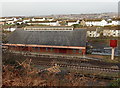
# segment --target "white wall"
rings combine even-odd
[[[87,36],[90,37],[99,37],[101,35],[95,31],[87,31]]]
[[[16,28],[6,28],[8,29],[4,29],[4,31],[11,31],[12,32],[16,30]]]
[[[48,25],[54,26],[58,26],[58,23],[56,22],[51,22],[49,23],[27,23],[28,25],[35,24]]]
[[[120,25],[120,21],[113,21],[110,23],[106,22],[108,21],[103,20],[101,21],[89,21],[85,22],[87,26],[102,26],[115,25]]]
[[[42,18],[38,19],[32,18],[32,21],[45,21],[45,18]]]

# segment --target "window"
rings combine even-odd
[[[35,47],[31,48],[34,50],[35,50]]]
[[[53,49],[53,48],[51,48],[50,50],[52,53]]]
[[[76,53],[76,50],[73,50],[73,53]]]
[[[40,48],[38,46],[38,51],[40,51]]]
[[[79,53],[82,53],[82,50],[79,50]]]
[[[46,48],[46,51],[48,51],[48,48]]]

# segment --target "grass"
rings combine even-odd
[[[56,74],[48,72],[46,73],[40,74],[38,69],[37,69],[32,66],[32,62],[31,59],[27,59],[21,62],[17,61],[16,60],[17,65],[13,65],[7,64],[8,65],[3,65],[3,75],[2,73],[3,77],[3,87],[18,86],[88,86],[89,81],[93,81],[94,83],[93,79],[94,81],[95,79],[84,77],[79,77],[75,78],[74,76],[74,72],[72,73],[70,73],[66,75],[62,78],[60,75],[56,76]]]
[[[3,65],[3,86],[44,86],[46,82],[46,81],[41,78],[42,77],[37,76],[37,75],[39,71],[36,69],[30,66],[31,62],[31,60],[27,61],[29,60],[26,60],[21,63],[17,61],[18,65],[14,66],[8,65]]]
[[[85,76],[81,77],[75,77],[74,74],[75,76],[75,71],[64,75],[57,75],[56,73],[52,73],[48,71],[49,72],[41,72],[41,74],[38,67],[35,67],[35,65],[31,59],[27,58],[22,58],[24,57],[17,55],[19,56],[11,56],[11,52],[10,54],[6,53],[8,54],[3,54],[3,87],[12,86],[89,86],[89,82],[92,82],[93,84],[90,85],[95,85],[100,84],[98,82],[96,83],[98,84],[94,83],[96,80],[95,78],[83,77]],[[45,68],[47,67],[43,68],[43,69],[47,69]]]
[[[115,56],[114,60],[111,60],[111,56],[102,56],[105,58],[101,59],[106,62],[113,63],[120,63],[120,56]]]

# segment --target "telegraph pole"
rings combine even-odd
[[[112,47],[112,49],[111,60],[115,60],[114,59],[115,48]]]

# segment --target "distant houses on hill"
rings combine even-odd
[[[105,26],[116,25],[120,25],[120,21],[116,19],[110,19],[106,20],[102,19],[104,20],[98,19],[94,19],[96,20],[85,20],[86,26]]]
[[[0,25],[4,25],[8,24],[15,25],[15,24],[19,25],[24,24],[29,25],[24,28],[26,30],[43,30],[45,29],[50,30],[52,29],[59,30],[63,29],[68,30],[73,30],[74,26],[73,28],[73,25],[90,26],[100,26],[98,27],[102,26],[100,27],[105,26],[116,26],[120,25],[120,18],[103,19],[91,19],[75,20],[70,20],[64,19],[66,20],[61,20],[53,18],[48,17],[44,18],[46,17],[1,17],[0,20]],[[87,32],[87,36],[90,37],[95,37],[106,36],[111,37],[109,36],[116,37],[120,37],[120,30],[112,30],[106,29],[108,30],[103,30],[102,33],[100,33],[96,30],[97,31],[88,30]],[[13,27],[4,29],[6,31],[13,31],[17,28],[16,27]],[[44,27],[39,27],[39,25],[41,25]]]
[[[61,20],[57,19],[48,17],[47,18],[43,17],[23,17],[25,18],[21,17],[1,17],[0,19],[0,23],[1,25],[10,24],[20,24],[18,25],[22,24],[35,25],[46,25],[55,26],[59,26],[64,25],[60,23],[63,23],[63,21],[65,26],[71,26],[75,24],[86,26],[113,26],[120,25],[120,18],[103,19],[90,19],[76,20],[63,20],[65,19]]]

